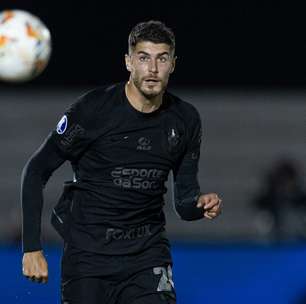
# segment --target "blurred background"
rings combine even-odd
[[[166,196],[166,206],[168,235],[172,243],[175,281],[179,304],[244,303],[306,303],[306,189],[305,185],[306,87],[306,62],[305,7],[286,3],[247,1],[204,1],[200,3],[143,2],[108,3],[90,0],[85,2],[63,1],[0,1],[0,9],[24,9],[40,17],[52,32],[53,53],[48,67],[38,78],[28,83],[15,85],[0,83],[1,150],[0,165],[1,170],[0,239],[0,265],[4,272],[1,277],[0,303],[59,303],[60,260],[62,243],[50,224],[51,209],[56,203],[62,191],[62,183],[72,177],[70,165],[66,163],[54,173],[45,189],[45,200],[42,225],[42,239],[49,264],[50,276],[48,285],[39,285],[26,281],[21,274],[22,253],[20,243],[21,221],[20,198],[20,182],[21,172],[27,160],[57,123],[65,110],[79,95],[97,86],[126,80],[128,76],[124,63],[124,55],[127,50],[127,37],[132,27],[138,22],[153,19],[161,20],[175,31],[177,46],[177,68],[170,81],[169,90],[196,106],[201,114],[204,132],[201,154],[199,178],[203,192],[216,192],[223,198],[223,215],[213,221],[182,222],[172,208],[171,194]]]

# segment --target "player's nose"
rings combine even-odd
[[[151,60],[149,66],[149,71],[152,73],[156,73],[158,72],[158,68],[157,61],[155,60]]]

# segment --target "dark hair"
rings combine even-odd
[[[150,21],[138,23],[131,31],[129,35],[128,42],[129,51],[132,51],[136,47],[137,43],[144,41],[149,41],[155,43],[164,43],[169,45],[171,50],[174,54],[175,46],[175,37],[173,31],[169,28],[163,23],[159,21],[150,20]]]

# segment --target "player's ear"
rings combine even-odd
[[[125,54],[125,61],[126,67],[129,72],[131,72],[131,60],[129,55],[127,54]]]
[[[177,56],[174,56],[172,60],[172,66],[170,72],[170,74],[174,72],[176,64]]]

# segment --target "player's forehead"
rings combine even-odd
[[[135,54],[148,54],[152,56],[156,56],[164,54],[167,55],[167,54],[170,55],[171,53],[171,49],[169,45],[165,43],[155,43],[148,41],[141,41],[136,44],[134,51]]]

